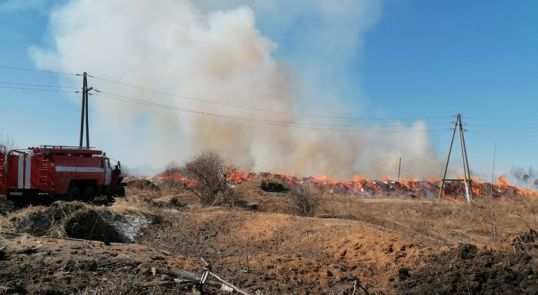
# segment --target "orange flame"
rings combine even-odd
[[[179,172],[172,172],[174,173],[169,173],[171,174],[157,176],[158,179],[167,181],[171,181],[171,182],[184,184],[189,187],[191,187],[196,184],[196,180],[190,178],[184,175]]]
[[[276,179],[290,184],[297,185],[301,183],[309,183],[314,185],[321,189],[329,189],[336,192],[358,194],[366,194],[370,196],[389,194],[406,195],[411,194],[417,196],[436,196],[440,186],[440,180],[432,178],[426,180],[410,179],[404,179],[398,182],[393,181],[389,178],[382,180],[377,180],[367,179],[361,176],[355,175],[352,179],[344,180],[333,179],[327,176],[323,175],[311,177],[299,178],[285,174],[276,174],[267,172],[259,173],[260,177]],[[518,188],[510,184],[506,177],[500,176],[496,184],[488,183],[476,178],[473,178],[471,189],[475,197],[494,196],[501,196],[505,195],[510,196],[518,195],[532,197],[538,197],[538,192],[531,189]],[[234,184],[250,181],[258,175],[256,173],[240,171],[230,166],[228,169],[226,176],[229,181]],[[196,181],[177,172],[157,177],[190,186],[196,185]],[[465,191],[463,183],[453,183],[446,183],[445,190],[445,195],[454,197],[463,195]]]
[[[256,175],[255,173],[249,172],[245,172],[237,170],[236,169],[232,167],[228,167],[228,170],[227,177],[229,181],[235,184],[238,184],[245,181],[249,181],[253,179]]]
[[[499,179],[498,180],[497,184],[501,186],[511,186],[508,180],[505,176],[501,176],[497,178]]]

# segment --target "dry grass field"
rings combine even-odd
[[[257,203],[257,210],[242,209],[240,203],[234,207],[209,206],[204,208],[197,198],[187,190],[161,185],[159,190],[148,188],[128,188],[127,197],[118,200],[109,207],[78,203],[58,203],[50,207],[30,207],[20,210],[6,209],[0,219],[2,249],[0,291],[4,293],[159,294],[172,292],[191,293],[192,287],[185,278],[199,279],[205,265],[201,258],[211,264],[214,273],[250,294],[452,294],[457,293],[474,294],[493,293],[534,294],[538,283],[538,255],[536,230],[538,226],[538,201],[526,197],[479,199],[471,204],[455,200],[413,199],[405,197],[371,198],[317,192],[318,205],[312,217],[299,217],[291,192],[267,192],[260,189],[261,178],[237,184],[234,189],[243,199],[243,203]],[[223,293],[218,282],[211,280],[202,289],[209,294]]]

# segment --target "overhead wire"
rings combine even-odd
[[[370,133],[403,133],[424,132],[445,131],[450,129],[444,128],[439,128],[435,129],[431,128],[412,130],[393,129],[401,126],[380,126],[376,125],[368,126],[360,126],[360,128],[356,125],[328,124],[305,123],[294,121],[280,121],[233,116],[229,115],[182,108],[176,106],[154,102],[138,98],[126,96],[106,91],[100,91],[96,96],[149,106],[164,109],[172,109],[178,111],[192,113],[214,117],[236,120],[251,123],[285,127],[292,127],[306,129],[345,132]],[[0,81],[0,88],[7,89],[27,91],[33,91],[75,93],[79,93],[76,87],[12,82]],[[495,130],[496,132],[509,131],[516,129],[523,129],[533,131],[538,131],[538,126],[498,126],[475,124],[469,124],[467,119],[465,126],[466,131],[473,133],[476,131],[482,131]],[[427,125],[449,125],[449,122],[431,122]],[[471,125],[470,129],[467,127]]]
[[[214,100],[182,95],[166,91],[141,86],[106,78],[99,76],[88,74],[89,77],[99,80],[131,88],[153,92],[185,99],[207,103],[230,107],[262,112],[285,114],[301,117],[323,118],[330,119],[357,120],[370,121],[408,121],[431,120],[444,120],[454,116],[438,116],[415,118],[373,118],[354,116],[348,116],[344,115],[340,116],[336,116],[320,114],[314,114],[298,113],[280,110],[271,110],[246,106],[221,102]],[[9,82],[0,82],[0,84],[15,85],[14,87],[3,86],[0,88],[35,91],[42,91],[34,88],[41,88],[39,87],[50,88],[79,89],[75,87],[69,87],[23,83]],[[82,74],[58,71],[43,70],[32,68],[8,65],[0,65],[1,69],[42,73],[60,75],[79,76]],[[468,118],[467,122],[482,121],[499,121],[498,117],[474,117]],[[511,120],[531,121],[535,121],[537,118],[511,118]],[[428,125],[445,124],[444,122],[434,123],[429,121]],[[478,128],[478,125],[472,125]],[[499,127],[490,127],[494,129]],[[504,126],[506,127],[511,128],[510,126]]]
[[[233,116],[224,114],[181,108],[180,107],[153,102],[133,97],[129,97],[104,91],[98,94],[106,98],[126,101],[128,102],[163,108],[209,116],[231,119],[252,123],[291,127],[333,131],[354,132],[381,132],[385,133],[404,132],[422,132],[435,131],[434,129],[412,130],[393,129],[401,126],[361,126],[369,129],[359,129],[356,125],[303,123],[295,121],[279,121],[264,119]],[[170,92],[135,85],[88,74],[91,78],[141,90],[149,91],[175,97],[223,106],[260,112],[290,115],[300,117],[353,120],[374,121],[413,121],[429,119],[446,119],[448,116],[441,116],[426,118],[415,119],[407,118],[394,119],[380,118],[368,118],[352,116],[334,116],[319,114],[315,114],[297,113],[288,111],[264,109],[232,104],[201,98],[180,95]],[[17,90],[38,91],[63,92],[74,92],[65,89],[79,89],[74,87],[14,82],[0,82],[0,88]],[[36,72],[51,74],[78,76],[81,74],[54,71],[42,70],[35,69],[3,65],[0,65],[0,68],[14,70]],[[430,125],[440,124],[446,124],[439,122],[437,123],[430,123]]]
[[[146,87],[139,86],[132,84],[101,77],[92,74],[88,74],[89,77],[95,79],[123,86],[146,91],[162,94],[164,95],[177,97],[183,99],[222,106],[260,112],[272,113],[290,115],[301,117],[323,118],[328,119],[351,120],[376,121],[417,121],[417,118],[400,118],[396,119],[382,118],[370,118],[351,115],[344,115],[336,116],[332,115],[300,113],[281,110],[273,110],[253,107],[222,102],[215,99],[202,98],[177,94],[169,91],[165,91]],[[431,120],[442,119],[444,120],[452,116],[437,116],[435,117],[428,117],[418,119],[421,120]]]
[[[136,85],[129,83],[114,80],[91,74],[88,74],[89,77],[98,80],[136,89],[158,93],[165,95],[177,97],[183,99],[233,108],[243,109],[258,112],[274,113],[279,114],[291,115],[299,117],[324,118],[326,119],[345,120],[379,121],[406,121],[429,120],[448,119],[451,116],[441,116],[417,118],[373,118],[351,115],[336,115],[314,114],[300,113],[283,110],[273,110],[242,105],[227,103],[211,99],[182,95],[166,91]],[[32,68],[14,66],[4,65],[0,65],[0,68],[11,70],[35,72],[62,75],[79,76],[82,74],[56,71],[34,69]]]
[[[76,76],[78,74],[65,72],[46,70],[42,70],[24,67],[13,66],[7,65],[0,65],[0,68],[10,70],[20,71],[35,72],[60,75]]]
[[[165,109],[191,113],[209,116],[236,120],[245,122],[270,125],[274,126],[291,127],[306,129],[346,132],[373,133],[392,133],[413,132],[417,132],[440,131],[441,129],[436,130],[432,129],[407,130],[395,129],[390,130],[375,126],[371,126],[366,129],[355,128],[343,129],[343,128],[348,126],[340,125],[306,124],[298,122],[288,121],[277,121],[265,119],[260,119],[244,117],[232,116],[224,114],[214,113],[189,109],[182,108],[175,106],[166,104],[158,103],[135,97],[114,94],[103,91],[99,91],[94,97],[99,97],[111,99]],[[392,128],[396,128],[398,126],[389,126]],[[342,127],[340,128],[332,128],[334,127]],[[443,129],[441,130],[445,131],[448,129]]]
[[[29,83],[11,82],[0,81],[0,85],[15,85],[15,87],[29,87],[46,88],[50,88],[69,89],[80,89],[77,87],[62,86],[54,85],[34,84]]]
[[[442,130],[427,129],[413,130],[388,130],[385,128],[396,128],[400,126],[361,126],[369,129],[351,128],[357,125],[318,124],[306,123],[291,121],[279,121],[244,117],[240,117],[223,114],[180,108],[176,106],[168,105],[133,97],[126,96],[95,89],[99,93],[95,95],[107,98],[140,104],[167,109],[173,109],[178,111],[187,112],[216,117],[239,120],[240,121],[277,126],[281,126],[303,128],[332,131],[355,132],[366,132],[370,133],[375,132],[389,133],[402,132],[417,132],[438,131]],[[40,86],[47,86],[47,88],[31,87],[32,86],[39,86],[36,84],[5,82],[0,82],[0,87],[6,89],[33,91],[60,92],[75,93],[80,93],[77,91],[71,91],[59,86],[55,90],[53,85],[39,85]],[[74,87],[65,87],[69,89],[77,89]],[[8,85],[1,85],[3,83],[11,83]],[[17,85],[30,85],[25,87]]]
[[[52,92],[61,92],[74,93],[74,91],[72,91],[64,89],[44,88],[30,87],[15,86],[5,85],[0,85],[0,88],[7,89],[17,90],[30,91],[34,91],[39,92],[37,91]]]
[[[142,101],[140,102],[151,104],[156,102],[145,99],[132,97],[113,93],[106,91],[96,89],[97,92],[107,94],[107,95],[119,97],[127,99],[131,99],[137,101]],[[344,128],[357,127],[357,125],[330,124],[326,124],[308,123],[307,126],[330,127],[335,127]],[[265,120],[265,121],[282,123],[287,124],[297,124],[297,121],[283,121]],[[157,103],[161,106],[170,107],[174,108],[177,106],[165,105]],[[393,124],[386,127],[394,128],[399,126]],[[241,118],[243,119],[256,120],[260,120],[257,118]],[[188,112],[193,110],[183,109],[185,108],[180,108],[181,111],[186,111]],[[376,125],[374,126],[363,126],[365,127],[376,128],[380,127]],[[448,123],[439,123],[445,125]],[[206,113],[208,112],[203,112]]]

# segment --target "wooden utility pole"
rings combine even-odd
[[[454,126],[451,138],[449,150],[446,164],[439,192],[439,199],[444,195],[445,184],[448,182],[463,182],[465,186],[465,196],[467,201],[471,203],[472,197],[472,183],[467,154],[465,138],[464,137],[464,131],[461,114],[457,114],[456,121]],[[448,167],[450,162],[455,136],[457,131],[460,142],[462,156],[464,175],[464,179],[448,179],[447,177]]]

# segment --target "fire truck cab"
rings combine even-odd
[[[46,146],[34,147],[23,150],[15,150],[7,151],[5,147],[0,147],[0,194],[6,194],[8,199],[22,203],[35,198],[51,199],[58,198],[64,198],[68,200],[77,200],[90,201],[97,195],[105,195],[111,197],[115,195],[124,196],[124,188],[122,184],[121,166],[119,162],[113,167],[110,160],[102,151],[89,148],[58,146]]]

